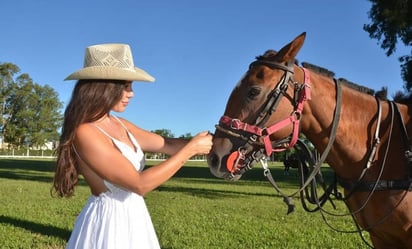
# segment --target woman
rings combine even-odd
[[[151,82],[155,79],[143,70],[134,66],[132,55],[129,46],[125,44],[101,44],[86,48],[84,68],[68,76],[65,80],[78,80],[73,91],[71,99],[65,111],[61,138],[57,153],[57,163],[53,186],[54,192],[61,197],[71,197],[81,173],[90,188],[92,194],[77,219],[66,248],[123,248],[160,248],[143,196],[171,178],[191,156],[209,153],[212,145],[212,136],[205,132],[201,132],[189,141],[180,139],[164,138],[154,133],[144,130],[124,119],[114,116],[111,112],[123,112],[133,96],[132,81],[144,81]],[[171,155],[168,159],[155,166],[144,170],[144,159],[143,150]]]

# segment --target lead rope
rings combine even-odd
[[[275,190],[283,197],[283,201],[287,204],[288,210],[287,209],[287,214],[289,214],[294,211],[295,206],[292,202],[292,199],[284,193],[281,190],[277,185],[268,167],[267,160],[267,159],[264,155],[260,160],[261,165],[264,170],[264,175],[269,181]]]

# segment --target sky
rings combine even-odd
[[[35,83],[52,86],[65,106],[70,99],[75,81],[64,81],[65,77],[83,67],[84,51],[87,46],[103,43],[126,43],[131,46],[135,64],[157,78],[154,83],[137,82],[133,84],[134,97],[125,112],[114,114],[125,118],[146,130],[169,129],[176,137],[189,133],[193,135],[205,130],[214,131],[214,126],[222,115],[230,93],[255,57],[270,49],[279,50],[302,32],[306,32],[306,40],[296,58],[301,62],[305,61],[332,70],[337,78],[344,78],[376,90],[388,87],[389,97],[403,88],[398,57],[410,53],[403,47],[399,47],[394,55],[388,58],[376,39],[372,40],[362,26],[371,23],[368,15],[371,5],[368,0],[315,0],[311,1],[303,0],[286,1],[270,0],[132,0],[61,0],[17,0],[2,2],[0,9],[0,22],[2,26],[0,42],[0,63],[11,62],[21,69],[20,73],[28,73]]]

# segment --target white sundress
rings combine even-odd
[[[159,249],[160,247],[152,222],[143,197],[133,192],[121,188],[107,181],[104,181],[108,191],[97,196],[92,195],[88,200],[77,218],[69,240],[65,249]],[[122,142],[112,137],[97,125],[96,127],[112,140],[115,145],[121,152],[134,166],[139,171],[143,170],[144,166],[144,155],[139,145],[134,137],[127,129],[120,120],[117,119],[126,130],[131,141],[136,149],[136,152],[129,146]]]

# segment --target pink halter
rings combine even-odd
[[[219,123],[231,128],[233,130],[244,131],[258,136],[263,138],[265,149],[266,155],[269,156],[274,152],[282,151],[286,149],[291,148],[295,145],[299,137],[299,131],[300,121],[304,104],[306,101],[311,99],[310,92],[310,74],[308,70],[304,68],[302,68],[304,72],[304,77],[303,90],[299,96],[297,100],[297,104],[295,109],[292,114],[288,117],[268,127],[261,128],[256,125],[251,125],[243,122],[238,119],[233,119],[227,116],[222,116]],[[272,148],[272,144],[269,136],[290,124],[292,124],[293,128],[289,145],[285,148],[277,149]]]

